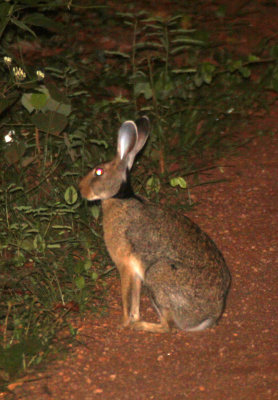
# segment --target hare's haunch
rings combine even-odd
[[[222,314],[226,296],[230,283],[230,275],[223,256],[214,243],[197,225],[184,215],[179,215],[152,204],[148,201],[135,195],[129,183],[129,174],[136,155],[143,147],[149,135],[149,120],[145,116],[136,121],[126,121],[119,130],[116,157],[111,161],[99,165],[80,181],[80,189],[82,196],[89,200],[102,200],[104,238],[109,254],[119,270],[121,280],[123,311],[123,325],[152,332],[167,332],[173,327],[189,331],[198,331],[214,325]],[[151,323],[140,320],[140,300],[141,284],[145,285],[155,308],[160,318],[160,323]]]

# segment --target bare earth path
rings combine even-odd
[[[278,297],[278,245],[278,135],[258,138],[243,151],[241,155],[224,161],[224,173],[215,170],[214,178],[226,177],[229,181],[219,184],[196,189],[192,195],[201,203],[192,216],[214,239],[224,254],[233,276],[233,282],[224,316],[216,328],[198,333],[153,334],[116,329],[121,315],[119,278],[115,276],[110,282],[111,288],[110,313],[109,317],[94,319],[89,314],[80,327],[80,338],[85,345],[77,348],[63,361],[57,361],[47,367],[47,371],[28,377],[35,380],[16,387],[12,398],[28,400],[39,400],[144,399],[237,400],[278,400],[278,328],[277,319]],[[148,319],[154,317],[147,300],[143,297],[143,310]]]

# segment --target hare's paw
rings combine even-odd
[[[123,320],[121,324],[119,325],[119,329],[123,329],[128,327],[132,327],[135,322],[139,321],[140,316],[136,314],[137,315],[131,315],[126,318],[123,318]]]
[[[122,321],[118,326],[119,329],[124,329],[128,327],[131,323],[130,319],[129,318],[127,319],[123,319]]]
[[[168,325],[160,323],[151,323],[144,321],[136,321],[130,325],[131,328],[135,330],[142,331],[146,331],[156,333],[163,333],[170,332],[171,329],[170,328]]]

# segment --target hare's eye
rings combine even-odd
[[[103,175],[104,171],[102,168],[98,168],[95,170],[95,174],[98,176],[99,176]]]

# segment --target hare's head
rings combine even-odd
[[[110,162],[104,163],[97,166],[82,179],[79,185],[81,195],[88,200],[104,200],[115,196],[120,192],[122,187],[126,184],[128,177],[128,172],[132,167],[136,155],[143,147],[149,135],[149,118],[145,116],[133,122],[134,121],[127,121],[122,124],[118,134],[117,153],[115,158]]]

